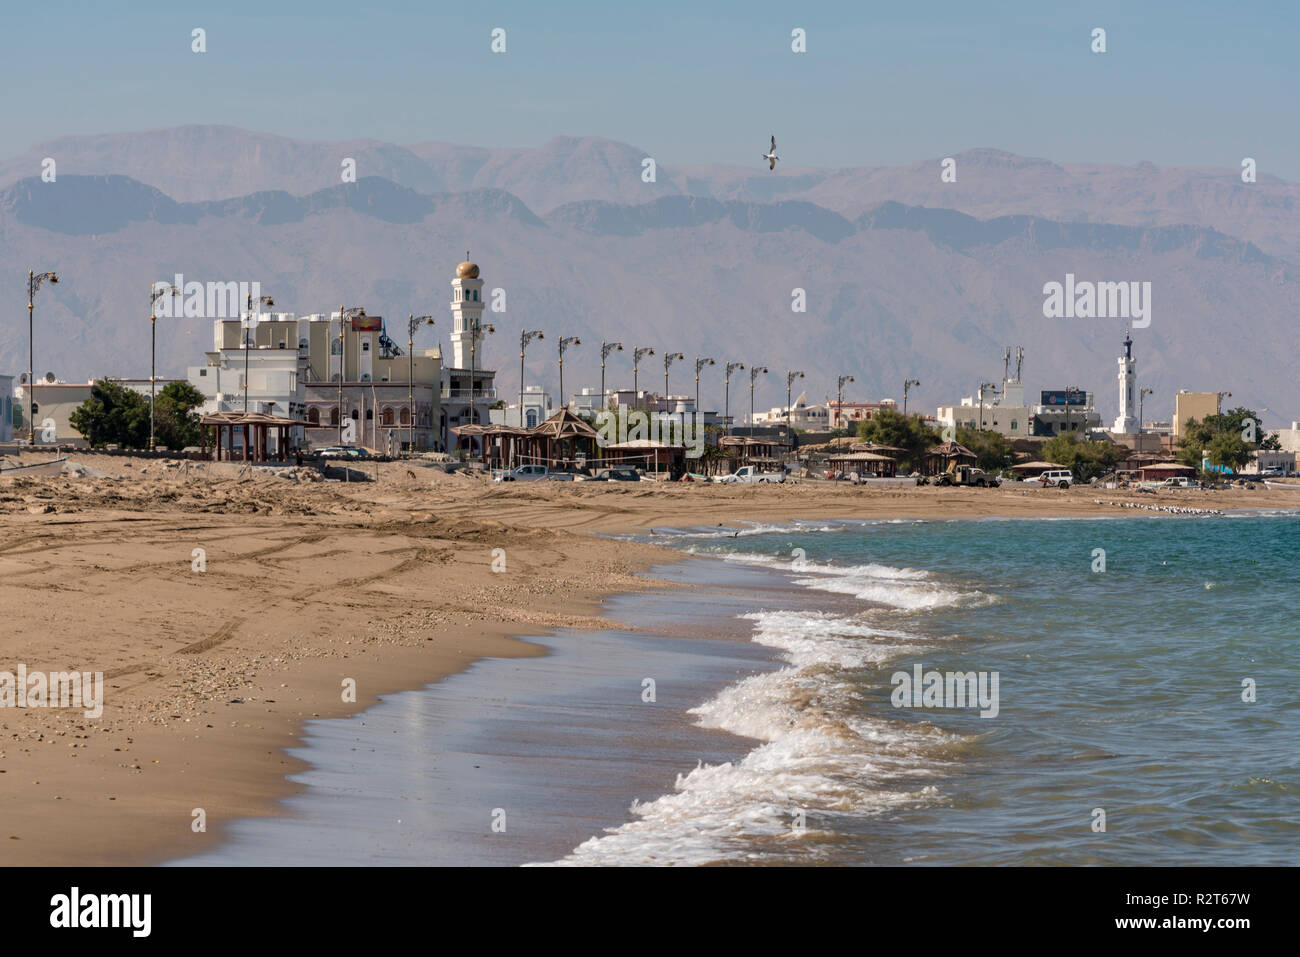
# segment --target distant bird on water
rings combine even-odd
[[[776,154],[776,147],[775,136],[772,135],[771,140],[771,144],[769,153],[763,155],[763,158],[769,161],[769,169],[774,171],[775,164],[779,158]]]

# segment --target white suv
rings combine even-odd
[[[1027,479],[1026,483],[1040,485],[1044,487],[1056,487],[1064,489],[1068,488],[1075,483],[1071,470],[1050,470],[1042,473],[1035,478]]]

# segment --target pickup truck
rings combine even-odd
[[[729,484],[734,483],[783,483],[787,477],[785,471],[773,472],[763,472],[752,466],[743,466],[734,473],[717,478],[716,482]]]
[[[941,486],[969,486],[985,488],[997,488],[1001,484],[997,476],[985,472],[981,469],[971,466],[957,466],[952,472],[946,472],[942,474],[935,480],[935,484]]]

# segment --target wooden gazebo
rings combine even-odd
[[[242,461],[262,462],[271,460],[267,448],[269,435],[275,432],[277,452],[281,459],[287,458],[290,444],[290,432],[295,427],[305,426],[305,421],[255,412],[215,412],[200,417],[200,433],[203,456],[207,456],[209,427],[215,429],[213,448],[215,461],[221,461],[223,447],[228,461],[236,458],[234,437],[237,430],[242,430]]]
[[[892,478],[896,473],[897,461],[890,457],[870,452],[851,452],[830,456],[829,461],[831,468],[845,473],[854,472],[863,477]]]
[[[580,452],[587,458],[596,459],[600,434],[588,423],[571,412],[565,407],[537,426],[529,430],[522,440],[529,448],[532,456],[531,461],[552,465],[557,463],[574,461]]]
[[[951,466],[964,460],[971,463],[979,458],[974,452],[954,441],[947,441],[926,451],[924,474],[929,475],[937,475],[947,471]]]

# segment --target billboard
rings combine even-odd
[[[1046,406],[1064,407],[1067,405],[1081,407],[1086,405],[1087,394],[1083,390],[1067,394],[1067,390],[1043,390],[1040,394],[1040,404]]]
[[[354,332],[377,332],[382,330],[383,326],[383,322],[382,317],[376,316],[361,316],[351,318],[351,330]]]

